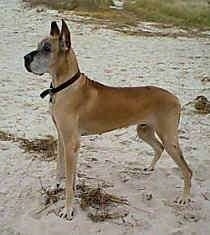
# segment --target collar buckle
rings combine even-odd
[[[81,74],[79,70],[72,78],[62,84],[55,88],[53,86],[51,82],[50,87],[51,88],[49,88],[46,90],[45,90],[40,94],[41,98],[45,98],[45,96],[50,95],[51,99],[52,98],[54,94],[64,89],[72,84],[78,79],[79,79],[79,78]]]

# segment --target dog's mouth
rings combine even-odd
[[[26,59],[25,60],[25,67],[27,71],[32,73],[32,72],[29,61]],[[24,56],[24,58],[25,58],[25,57]]]
[[[32,71],[29,64],[25,63],[25,66],[27,71],[36,75],[42,76],[44,73],[37,73]]]
[[[31,66],[31,62],[33,61],[34,54],[35,55],[39,52],[36,50],[34,51],[33,51],[30,53],[24,56],[24,61],[25,67],[27,71],[33,73],[37,75],[41,76],[45,73],[37,73],[33,71],[32,70],[30,64]]]
[[[39,73],[31,72],[36,75],[42,76],[44,73]]]
[[[26,58],[25,60],[25,67],[27,71],[36,75],[42,76],[44,73],[37,73],[31,70],[30,63]]]

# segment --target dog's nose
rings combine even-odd
[[[25,62],[30,63],[32,62],[34,57],[38,52],[36,49],[35,51],[33,51],[26,55],[24,57]]]
[[[25,62],[29,63],[32,62],[33,59],[31,54],[30,53],[24,56],[24,58]]]
[[[26,69],[30,72],[32,72],[30,66],[30,65],[33,60],[33,57],[38,53],[35,49],[35,51],[33,51],[28,54],[24,56],[24,60]]]
[[[29,54],[31,53],[28,54],[24,56],[24,60],[25,68],[26,68],[28,72],[32,72],[30,66],[30,64],[33,60],[32,56]]]

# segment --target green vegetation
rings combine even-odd
[[[134,0],[129,0],[125,1],[124,10],[113,10],[108,7],[112,4],[112,0],[46,0],[24,0],[22,1],[29,2],[32,6],[36,6],[42,4],[55,9],[76,10],[79,14],[92,16],[110,20],[135,25],[138,20],[152,21],[155,22],[167,23],[180,26],[188,26],[192,27],[205,28],[210,27],[210,0]]]
[[[210,26],[210,6],[207,0],[137,0],[132,4],[130,0],[126,8],[129,12],[132,12],[138,17],[145,20],[159,22],[167,23],[171,23],[176,25],[191,26],[201,27]]]
[[[24,2],[28,2],[33,6],[41,5],[45,5],[51,8],[56,9],[63,9],[67,10],[78,9],[89,10],[104,9],[108,8],[111,3],[112,5],[112,0],[23,0]]]

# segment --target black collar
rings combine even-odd
[[[79,70],[74,76],[62,84],[55,88],[53,86],[51,82],[50,87],[50,88],[43,91],[40,95],[41,98],[45,98],[48,95],[52,96],[53,95],[58,92],[64,89],[68,86],[72,84],[79,78],[81,74]]]

